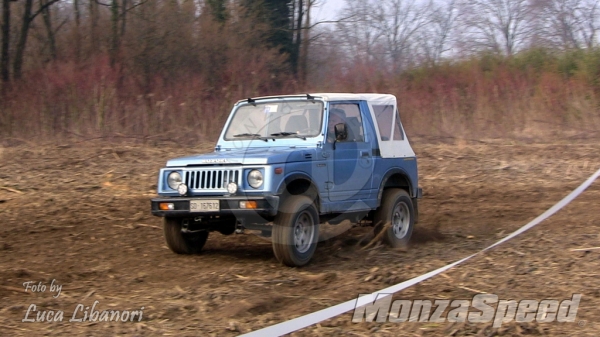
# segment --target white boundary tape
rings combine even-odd
[[[376,299],[380,299],[424,281],[468,260],[477,255],[509,240],[532,228],[551,216],[575,199],[597,179],[600,175],[600,169],[568,195],[552,207],[530,222],[509,235],[486,248],[480,251],[458,261],[414,278],[356,299],[352,300],[284,322],[242,335],[246,337],[281,336],[307,327],[350,311],[358,307],[373,303]]]

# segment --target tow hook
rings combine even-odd
[[[244,234],[244,227],[241,221],[238,221],[236,224],[236,226],[235,233],[238,234]]]
[[[181,232],[185,234],[189,234],[201,232],[207,231],[203,229],[199,230],[190,230],[189,227],[189,220],[187,219],[183,219],[182,222]]]

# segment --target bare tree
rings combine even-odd
[[[352,18],[348,20],[342,20],[337,25],[337,29],[335,33],[339,38],[346,53],[350,54],[353,58],[367,62],[373,59],[375,47],[377,43],[382,36],[382,33],[374,28],[371,21],[372,19],[370,12],[371,1],[367,0],[356,0],[354,1],[347,1],[345,8],[342,11],[342,17]]]
[[[0,75],[3,82],[8,82],[10,78],[9,75],[9,61],[10,39],[10,31],[11,23],[10,25],[11,13],[10,3],[16,0],[2,0],[2,11],[3,15],[2,26],[2,40],[0,62]]]
[[[111,39],[109,51],[110,51],[110,63],[113,68],[116,63],[117,56],[120,43],[121,34],[119,30],[119,21],[120,17],[119,0],[111,0],[110,6],[111,18]]]
[[[295,32],[295,37],[293,37],[292,46],[290,55],[290,59],[293,70],[296,74],[299,74],[300,66],[300,52],[302,41],[302,30],[304,22],[305,6],[304,0],[297,0],[292,2],[292,14],[294,17],[291,23],[292,24],[292,28]]]
[[[293,72],[297,75],[297,79],[304,83],[306,77],[308,52],[310,41],[311,41],[310,32],[313,25],[311,21],[311,10],[315,7],[319,6],[320,2],[319,0],[295,0],[291,2],[293,19],[291,23],[294,34],[290,56],[290,62],[293,68]]]
[[[386,0],[382,1],[366,0],[348,1],[342,15],[353,18],[347,22],[343,22],[338,25],[338,32],[345,43],[346,48],[354,57],[369,62],[377,62],[383,65],[388,64],[393,72],[403,71],[408,65],[418,63],[416,51],[419,43],[417,36],[432,20],[430,13],[433,7],[431,1],[426,2],[415,0]]]
[[[80,0],[73,0],[73,7],[75,19],[75,29],[74,33],[75,45],[75,59],[77,63],[79,63],[81,55],[81,34],[80,30],[81,22],[81,15]]]
[[[57,57],[57,53],[56,40],[55,33],[52,21],[51,11],[51,7],[43,7],[49,0],[40,0],[39,2],[40,8],[45,8],[41,12],[45,28],[46,28],[48,43],[50,51],[50,58],[54,61]]]
[[[531,5],[530,0],[461,0],[461,22],[465,30],[463,39],[468,40],[467,45],[473,49],[478,50],[484,49],[507,55],[512,55],[524,46],[532,34],[534,27],[532,20],[532,9],[535,7]]]
[[[89,20],[90,21],[89,26],[90,48],[90,52],[93,53],[97,52],[99,49],[99,34],[98,30],[99,14],[99,5],[97,1],[93,0],[88,0],[89,2],[88,10]]]
[[[458,16],[457,0],[448,0],[446,1],[439,1],[435,3],[430,14],[430,23],[421,30],[418,35],[419,39],[418,45],[420,52],[427,63],[431,65],[437,64],[441,59],[443,54],[449,51],[452,36]]]
[[[540,8],[540,16],[542,23],[543,35],[543,40],[546,44],[564,49],[569,49],[573,48],[578,49],[585,47],[590,48],[597,44],[598,33],[600,29],[600,6],[598,0],[538,0],[535,5]]]
[[[426,2],[414,0],[387,0],[377,2],[374,6],[371,24],[384,38],[384,49],[391,63],[393,71],[397,72],[402,70],[409,64],[416,62],[416,55],[411,52],[418,48],[416,37],[418,32],[431,23],[431,17],[429,14],[432,8],[432,1]]]
[[[24,59],[25,48],[26,48],[29,31],[32,23],[36,16],[55,3],[60,0],[49,0],[42,4],[40,4],[39,8],[33,13],[33,0],[25,0],[23,13],[23,17],[21,25],[21,29],[19,37],[17,44],[13,69],[13,74],[15,79],[20,79],[22,72],[22,67]]]
[[[302,43],[299,58],[299,78],[304,84],[306,81],[308,70],[308,64],[309,52],[311,40],[311,28],[312,24],[311,19],[311,12],[313,8],[319,6],[320,1],[316,0],[306,0],[306,7],[305,20],[304,27],[302,27],[303,36],[302,37]]]
[[[592,48],[598,44],[598,36],[600,32],[600,3],[596,0],[585,0],[584,10],[582,12],[583,21],[582,19],[582,28],[581,33],[588,48]]]

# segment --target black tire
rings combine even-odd
[[[185,219],[177,218],[169,218],[165,217],[163,221],[164,233],[167,246],[174,252],[178,254],[196,254],[201,251],[207,240],[209,232],[207,231],[192,233],[184,233],[181,231],[182,227],[182,221]]]
[[[405,190],[397,188],[392,188],[384,190],[380,207],[375,212],[374,216],[375,232],[377,236],[382,229],[387,227],[386,231],[382,234],[385,242],[394,248],[398,248],[407,246],[413,231],[415,216],[412,200],[409,195]]]
[[[311,199],[305,196],[289,196],[282,204],[278,213],[274,221],[272,233],[272,242],[274,254],[278,261],[285,265],[292,267],[297,267],[302,266],[308,263],[315,252],[318,240],[319,230],[319,218],[317,210]]]
[[[235,233],[236,228],[236,224],[234,223],[230,225],[223,225],[218,228],[217,231],[223,235],[227,236],[232,234]]]

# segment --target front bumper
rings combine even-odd
[[[223,215],[247,216],[249,215],[276,216],[279,203],[279,196],[270,196],[252,197],[248,196],[228,197],[219,197],[203,196],[201,197],[184,197],[156,198],[151,200],[151,209],[153,215],[161,217],[191,217],[200,216]],[[190,211],[190,200],[219,200],[219,211]],[[257,201],[257,208],[253,209],[243,209],[239,207],[240,201]],[[174,203],[174,210],[160,210],[159,203]]]

